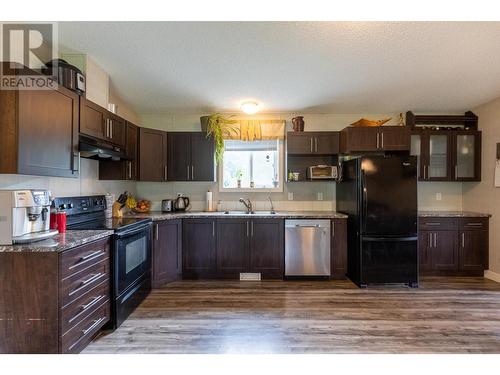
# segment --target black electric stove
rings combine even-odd
[[[106,202],[104,195],[70,197],[56,198],[53,204],[58,210],[66,211],[67,216],[67,230],[113,230],[115,234],[111,235],[111,294],[112,318],[108,328],[117,328],[149,293],[151,289],[151,232],[152,220],[135,218],[105,218]]]

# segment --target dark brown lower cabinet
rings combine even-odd
[[[249,234],[249,221],[242,219],[221,219],[217,221],[217,274],[219,277],[238,278],[240,273],[247,272],[248,264]]]
[[[110,318],[110,252],[109,239],[106,238],[61,252],[0,252],[0,321],[0,353],[78,353],[88,345]]]
[[[421,275],[473,276],[482,276],[488,267],[488,236],[488,218],[463,218],[457,219],[443,218],[421,219],[419,234],[419,267]]]
[[[216,276],[216,219],[184,219],[182,225],[182,276],[187,279],[200,278],[212,278]]]
[[[347,271],[347,219],[342,219],[332,219],[331,224],[331,278],[336,279],[345,279]]]
[[[182,220],[178,219],[174,220],[167,220],[155,222],[153,228],[153,247],[152,284],[153,288],[158,288],[166,283],[180,279],[182,274]]]
[[[229,278],[238,279],[240,273],[246,273],[250,272],[261,273],[261,278],[282,278],[284,264],[284,221],[280,219],[228,219],[183,219],[183,278],[189,279],[194,278]]]
[[[279,219],[254,219],[249,222],[250,229],[249,262],[248,272],[261,273],[261,278],[275,278],[282,279],[284,272],[284,221]]]

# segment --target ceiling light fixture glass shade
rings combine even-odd
[[[254,114],[259,111],[259,105],[257,102],[251,101],[246,101],[242,103],[241,102],[240,108],[244,113],[249,114],[249,115]]]

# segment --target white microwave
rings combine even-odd
[[[330,179],[338,179],[338,170],[337,166],[321,165],[312,166],[308,167],[306,175],[307,179],[313,180]]]

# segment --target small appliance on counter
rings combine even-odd
[[[50,207],[51,203],[48,190],[0,190],[0,244],[5,245],[34,242],[50,238],[59,233],[54,229],[50,229]]]
[[[184,197],[180,194],[177,195],[179,196],[175,199],[174,204],[174,211],[185,211],[189,208],[190,204],[190,200],[188,197]]]
[[[338,170],[337,166],[321,165],[317,165],[315,166],[311,166],[307,168],[306,174],[306,178],[312,180],[334,180],[338,178]]]
[[[161,205],[161,211],[164,212],[173,212],[175,209],[174,205],[175,201],[171,199],[163,199]]]

